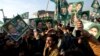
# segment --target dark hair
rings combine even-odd
[[[56,35],[57,34],[47,34],[46,39],[48,37],[52,38],[53,42],[57,43],[58,41],[57,37],[58,38]]]
[[[56,24],[61,27],[62,27],[62,24],[60,23]]]
[[[59,30],[58,28],[57,33],[61,33],[59,34],[63,35],[63,32],[60,28]]]
[[[57,34],[55,34],[59,37],[57,38],[63,38],[64,34],[62,30],[60,29],[58,29],[57,32]]]
[[[52,30],[49,30],[47,34],[56,34],[56,31],[54,29],[50,29]]]

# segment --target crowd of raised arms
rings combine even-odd
[[[100,42],[99,44],[100,39],[95,39],[95,37],[87,32],[87,31],[83,29],[84,27],[82,21],[80,19],[76,19],[73,24],[75,25],[74,27],[68,26],[70,25],[65,26],[63,25],[59,22],[56,23],[54,27],[53,27],[51,22],[47,21],[46,23],[46,27],[44,30],[42,23],[43,22],[38,22],[38,25],[36,29],[30,29],[23,35],[19,41],[14,41],[8,37],[10,37],[5,31],[4,33],[0,33],[0,56],[100,56]]]
[[[33,28],[28,27],[31,26],[27,24],[22,20],[24,19],[28,19],[29,16],[25,15],[26,18],[22,17],[22,15],[19,16],[19,15],[15,17],[11,20],[7,22],[5,20],[6,18],[3,14],[5,23],[4,24],[1,28],[3,28],[4,32],[2,33],[0,33],[0,56],[100,56],[100,6],[98,1],[97,0],[93,0],[93,2],[91,6],[93,8],[93,12],[92,9],[89,10],[89,8],[91,1],[86,1],[84,2],[80,0],[82,2],[67,3],[67,0],[49,0],[52,1],[54,4],[55,2],[55,10],[52,15],[52,10],[49,15],[49,11],[47,10],[49,2],[48,2],[47,6],[46,11],[42,12],[42,11],[34,14],[34,15],[38,14],[37,15],[38,18],[38,19],[35,19],[33,19],[33,21],[29,19],[31,21],[29,22]],[[30,4],[24,1],[22,1],[28,4],[27,5],[23,6],[29,10],[30,8],[31,7],[35,8],[35,10],[32,11],[37,11],[36,8],[37,3],[33,4],[32,7],[30,2]],[[19,6],[15,5],[17,6],[12,6],[13,8],[8,7],[10,6],[2,7],[5,8],[12,9],[16,9],[16,11],[21,11],[23,10],[19,10],[21,6]],[[15,4],[21,5],[19,1],[16,3],[16,0],[13,4],[13,2],[2,1],[5,2],[7,3],[3,3],[2,2],[3,6],[5,4],[7,5]],[[89,3],[84,6],[86,6],[84,9],[89,11],[84,11],[83,8],[85,3],[85,2]],[[53,21],[57,21],[55,23],[48,20],[50,16],[50,19],[51,17]],[[46,22],[44,22],[43,21],[35,22],[35,21],[39,19],[39,20],[43,20]],[[42,0],[36,2],[43,4]],[[3,9],[0,9],[0,12],[1,10],[4,15]],[[83,24],[85,23],[89,23],[89,21],[91,25],[87,24]],[[96,25],[91,26],[92,24],[93,23]],[[85,26],[87,26],[87,29],[85,29]],[[54,8],[52,8],[53,4],[50,9],[52,9]],[[43,9],[40,5],[39,7],[40,7]],[[7,14],[10,15],[11,13]],[[34,7],[33,5],[35,5],[35,7]],[[47,22],[45,20],[46,18]],[[72,0],[75,1],[77,0]],[[21,3],[23,4],[25,3]],[[10,12],[12,12],[11,10]],[[43,12],[43,16],[42,14]],[[0,23],[1,25],[1,21]],[[27,7],[28,6],[30,7]],[[11,2],[11,4],[10,3]]]

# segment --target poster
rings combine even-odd
[[[28,29],[28,25],[24,22],[20,16],[19,15],[17,16],[8,22],[3,25],[3,29],[9,34],[7,35],[10,35],[13,40],[18,41],[21,37],[26,31]]]
[[[69,3],[68,9],[68,13],[71,14],[78,13],[82,11],[83,5],[84,4],[82,0],[81,2]]]
[[[90,11],[85,11],[81,12],[81,19],[88,20],[90,20]]]
[[[36,27],[36,23],[34,19],[29,19],[29,24],[31,29],[35,29]]]
[[[85,20],[82,20],[84,27],[85,31],[86,30],[91,34],[97,39],[99,38],[100,34],[100,24],[99,24]]]

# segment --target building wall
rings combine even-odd
[[[39,10],[37,14],[39,18],[44,18],[42,17],[51,16],[49,17],[54,18],[54,11],[50,11],[40,10],[40,12]]]

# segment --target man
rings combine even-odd
[[[30,42],[32,49],[31,47],[31,52],[32,56],[43,56],[42,52],[43,54],[44,42],[43,40],[39,34],[39,32],[36,28],[33,33],[34,34],[29,42]]]
[[[83,52],[86,56],[95,56],[93,52],[93,51],[96,52],[93,50],[92,52],[93,46],[93,44],[98,46],[99,47],[100,47],[100,43],[96,40],[94,36],[93,36],[83,29],[84,25],[83,27],[82,21],[78,19],[78,20],[75,21],[76,24],[75,25],[76,30],[77,30],[81,31],[80,35],[81,34],[80,38],[79,36],[78,39],[79,48],[81,48]],[[97,53],[99,52],[95,53],[96,54],[99,54]],[[89,44],[89,42],[90,42],[90,43]],[[92,48],[92,49],[91,50],[91,48]]]
[[[78,12],[80,12],[82,8],[82,4],[81,3],[77,3],[76,6],[77,13]]]
[[[52,27],[52,25],[50,21],[47,21],[46,24],[47,30],[51,29]]]
[[[43,32],[43,23],[41,21],[37,23],[37,28],[39,31],[39,33]]]
[[[36,24],[35,26],[35,21],[36,20],[32,19],[30,21],[30,26],[33,28],[35,28]]]
[[[78,19],[74,22],[76,23],[75,26],[76,29],[74,30],[80,30],[81,31],[83,36],[89,37],[89,41],[91,41],[96,44],[99,45],[97,44],[100,44],[100,43],[99,43],[98,42],[95,38],[95,37],[90,34],[88,33],[90,32],[88,32],[83,29],[84,27],[82,21],[79,19]]]
[[[7,31],[12,35],[19,35],[19,34],[16,29],[12,24],[8,24],[7,27]]]
[[[58,49],[56,45],[56,37],[55,39],[56,35],[54,34],[48,34],[46,40],[45,46],[43,54],[43,56],[59,56],[59,52]]]

